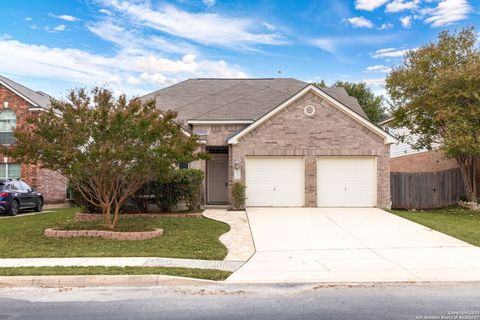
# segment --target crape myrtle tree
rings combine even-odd
[[[480,53],[477,41],[477,35],[473,28],[466,28],[458,32],[451,33],[447,31],[441,32],[436,42],[429,43],[417,49],[407,52],[401,65],[393,69],[386,79],[386,88],[390,95],[393,105],[394,125],[408,128],[411,134],[417,136],[418,140],[413,144],[413,148],[420,149],[426,148],[430,150],[437,147],[444,152],[446,158],[456,159],[461,171],[468,200],[477,202],[476,163],[480,155]]]
[[[153,177],[160,177],[168,173],[179,162],[188,162],[204,157],[198,151],[198,144],[195,136],[189,136],[175,120],[176,114],[170,111],[163,112],[155,108],[154,100],[143,103],[137,98],[127,100],[125,94],[115,98],[109,89],[95,88],[89,92],[84,89],[71,90],[65,100],[53,100],[49,109],[29,119],[31,130],[14,131],[17,141],[16,147],[3,151],[26,163],[38,164],[42,167],[59,172],[68,178],[70,184],[85,200],[102,210],[105,227],[113,229],[117,224],[121,207],[143,184]]]

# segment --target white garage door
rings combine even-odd
[[[247,206],[304,206],[305,192],[305,180],[304,161],[302,157],[247,157],[245,165],[246,193],[247,198],[246,203]]]
[[[374,157],[322,157],[317,159],[317,206],[322,207],[371,207],[375,206],[376,192],[376,162]]]

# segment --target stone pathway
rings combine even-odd
[[[146,257],[112,257],[108,258],[24,258],[0,259],[0,267],[50,267],[61,266],[65,267],[78,266],[99,266],[112,267],[110,266],[121,267],[129,266],[136,267],[177,267],[188,268],[213,269],[233,272],[239,268],[245,262],[229,261],[207,260],[167,258]]]
[[[228,211],[224,209],[207,209],[202,213],[205,217],[230,224],[231,230],[218,238],[228,249],[228,253],[224,261],[239,261],[246,262],[255,252],[255,248],[246,213],[245,211]]]

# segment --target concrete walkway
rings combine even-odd
[[[247,212],[257,251],[251,259],[227,279],[228,282],[245,282],[249,283],[270,282],[276,283],[281,282],[393,282],[426,281],[480,281],[480,248],[452,237],[378,209],[370,208],[248,208]]]
[[[85,258],[30,258],[0,259],[0,267],[47,267],[62,266],[66,267],[77,266],[102,266],[109,267],[113,266],[122,267],[128,266],[137,267],[179,267],[188,268],[213,269],[227,271],[236,271],[244,262],[209,260],[186,259],[147,257],[117,257],[93,258],[87,257]]]
[[[224,209],[208,209],[203,212],[204,216],[208,218],[226,223],[230,225],[231,229],[230,231],[222,235],[219,239],[228,249],[228,254],[225,259],[225,261],[247,261],[255,252],[255,248],[252,237],[247,216],[245,211],[228,211]]]

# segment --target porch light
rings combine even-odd
[[[240,161],[236,160],[238,161],[235,161],[233,166],[234,170],[233,169],[234,176],[234,180],[240,180],[241,178]]]

